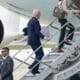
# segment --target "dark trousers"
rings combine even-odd
[[[76,74],[69,79],[71,80],[80,80],[80,78],[78,74]]]
[[[32,72],[35,73],[38,71],[40,63],[36,60],[40,60],[39,61],[43,58],[44,54],[42,47],[36,52],[35,53],[35,59],[33,63],[31,64],[29,68],[32,68]],[[30,45],[34,52],[41,44],[36,44],[34,45]],[[34,66],[35,66],[35,67],[34,68]]]
[[[67,19],[59,19],[59,22],[60,22],[62,28],[64,26],[64,28],[61,29],[61,32],[60,33],[59,43],[60,45],[58,46],[59,48],[63,48],[64,45],[64,41],[63,41],[65,36],[65,32],[66,32],[66,27],[68,27],[69,28],[69,31],[68,33],[67,36],[69,36],[67,39],[72,40],[73,39],[74,32],[73,32],[75,29],[74,26],[71,23],[68,23],[67,25],[64,26],[64,24],[68,22]],[[72,34],[69,36],[69,34]],[[72,33],[73,32],[73,33]],[[63,42],[62,41],[63,41]]]

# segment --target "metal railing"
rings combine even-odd
[[[25,46],[15,54],[13,58],[21,62],[21,63],[17,68],[22,64],[24,63],[27,64],[25,61],[27,61],[29,58],[32,58],[31,56],[40,49],[43,45],[43,44],[41,45],[34,51],[35,52],[28,56],[30,57],[27,58],[23,61],[20,60],[15,57],[15,56],[23,50],[26,46]],[[56,19],[50,23],[47,27],[54,23],[56,20]],[[70,22],[68,22],[62,26],[60,30],[66,26],[64,25],[66,25]],[[63,40],[59,45],[63,43],[65,41]],[[57,31],[53,34],[56,35],[58,31]],[[50,67],[51,68],[48,64],[44,64]],[[49,41],[46,41],[44,44],[45,44],[45,43]],[[54,52],[56,50],[55,48]],[[35,58],[33,58],[33,59],[34,59]],[[37,61],[38,61],[38,60],[37,59]],[[40,63],[40,62],[39,61],[39,63]]]
[[[30,65],[24,61],[27,61],[33,54],[33,53],[30,55],[23,61],[15,57],[25,48],[26,48],[26,45],[22,47],[22,49],[21,49],[17,52],[16,53],[13,57],[13,59],[15,59],[20,62],[21,62],[16,68],[15,70],[21,65],[24,63],[25,64]],[[45,27],[47,28],[57,20],[56,17],[53,21],[52,20],[48,26]],[[41,45],[34,51],[36,52],[43,46]],[[46,43],[45,41],[44,45]],[[48,42],[48,41],[47,40],[47,42]]]
[[[18,66],[16,69],[20,66],[20,65],[24,64],[29,65],[26,61],[30,58],[35,59],[31,56],[40,49],[43,45],[43,44],[39,46],[30,56],[23,61],[16,58],[15,56],[21,52],[26,46],[26,45],[20,50],[15,54],[13,58],[21,62],[21,64],[19,65]],[[36,59],[37,62],[38,60],[38,64],[37,63],[30,71],[33,69],[35,69],[33,68],[37,66],[37,65],[41,63],[45,64],[46,65],[51,69],[53,70],[52,66],[46,63],[43,63],[43,62]],[[51,26],[57,19],[56,19],[50,23],[47,27]],[[69,22],[68,22],[62,26],[60,30],[64,28]],[[68,37],[74,33],[73,31],[72,33],[67,36]],[[63,43],[65,41],[63,40],[59,45]],[[57,31],[53,34],[56,35],[58,31]],[[45,43],[48,42],[47,40]],[[57,49],[53,50],[56,51],[56,50]],[[54,29],[55,29],[55,28],[54,27]]]

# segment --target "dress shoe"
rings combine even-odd
[[[72,45],[72,42],[71,44],[69,40],[65,40],[64,43],[68,45]]]
[[[39,70],[38,72],[37,70],[36,74],[40,74]]]
[[[40,72],[39,71],[35,72],[31,71],[31,72],[33,75],[40,74]]]
[[[57,50],[55,51],[60,52],[64,52],[62,48],[57,48]]]

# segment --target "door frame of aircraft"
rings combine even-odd
[[[80,0],[72,0],[75,5],[80,9]]]

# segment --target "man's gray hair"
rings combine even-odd
[[[40,13],[40,10],[38,9],[34,9],[33,12],[34,17],[39,11]]]

